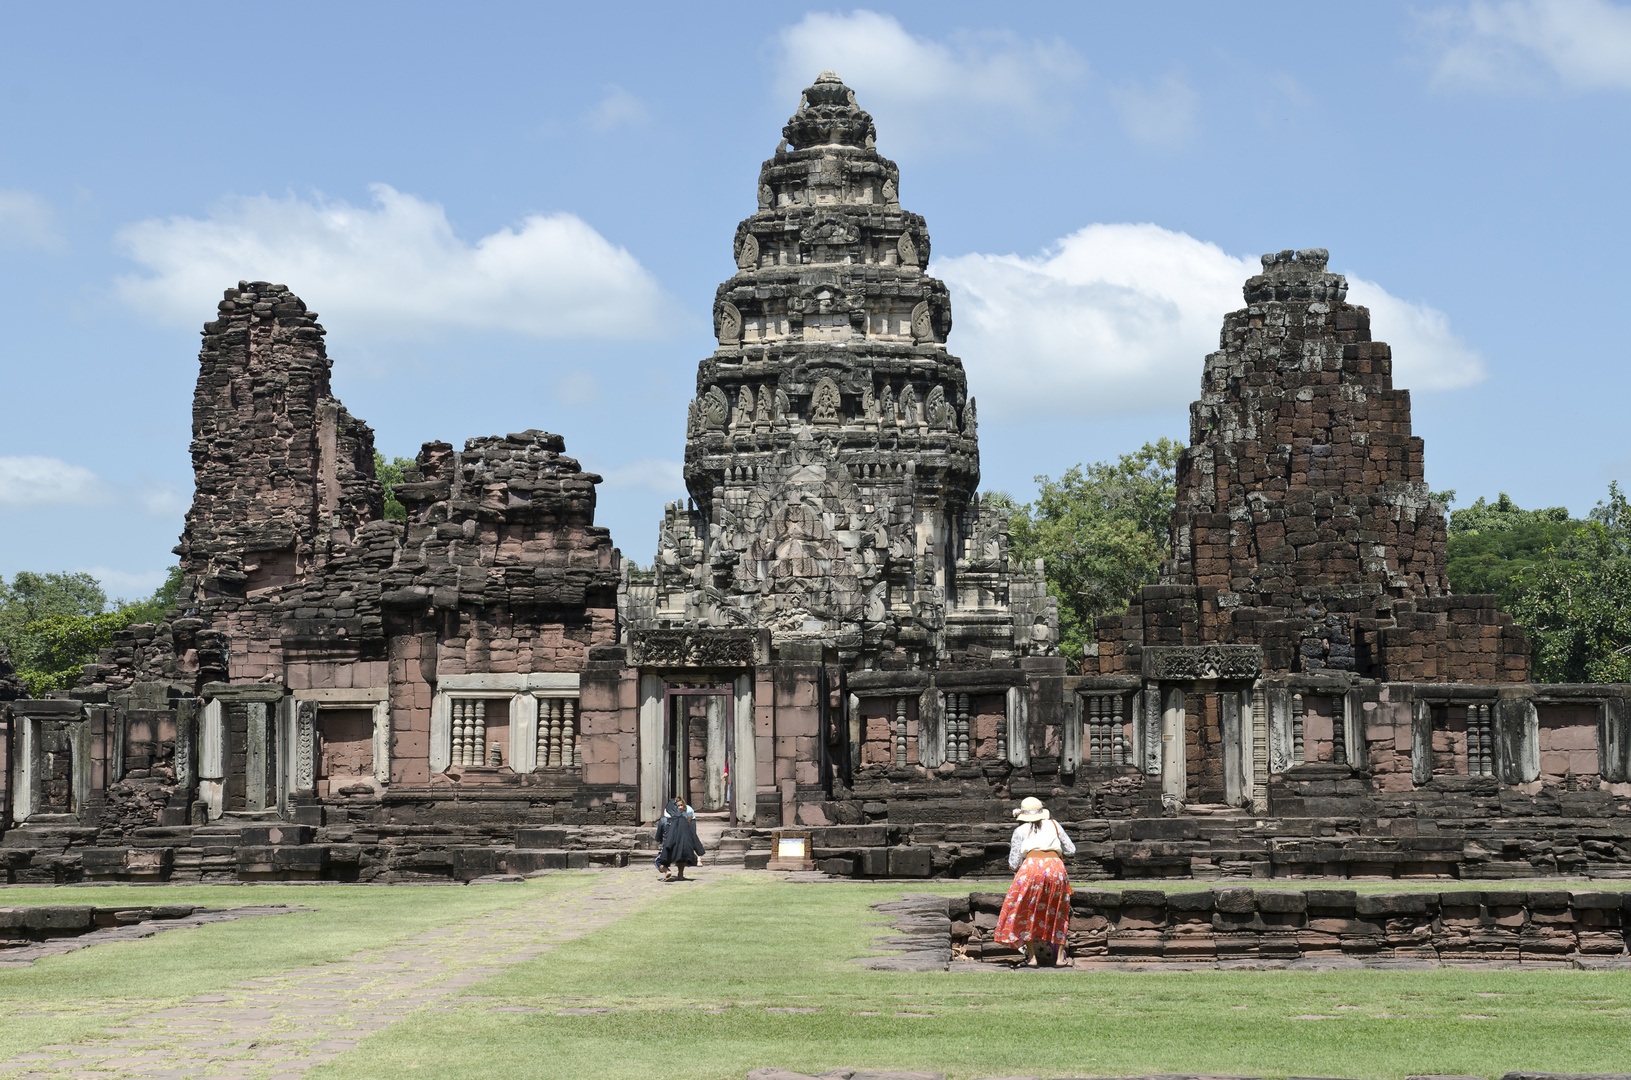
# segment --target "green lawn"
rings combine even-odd
[[[869,972],[844,960],[871,952],[870,938],[892,932],[867,904],[912,891],[1000,890],[1002,882],[787,884],[768,875],[706,875],[629,918],[499,974],[452,1001],[452,1010],[423,1010],[317,1070],[323,1080],[435,1078],[731,1078],[767,1064],[814,1073],[835,1065],[942,1070],[952,1077],[1124,1075],[1168,1071],[1385,1079],[1424,1071],[1496,1076],[1509,1070],[1611,1071],[1631,1064],[1631,973],[1459,971],[1229,972],[1118,974],[991,970],[970,974]],[[296,887],[7,890],[0,903],[195,904],[217,907],[282,902],[316,908],[312,912],[223,924],[90,949],[0,973],[0,1056],[96,1035],[102,1027],[254,975],[332,961],[456,920],[537,897],[541,891],[589,889],[598,874],[560,874],[515,884],[460,888]],[[1625,887],[1631,883],[1365,882],[1244,882],[1258,887],[1396,889]],[[1154,887],[1186,892],[1227,882],[1097,882],[1107,888]],[[506,1005],[536,1008],[533,1013],[495,1012]]]
[[[359,886],[149,887],[14,889],[0,891],[0,905],[74,904],[147,906],[166,903],[188,903],[214,908],[285,903],[315,910],[167,932],[136,941],[103,945],[41,960],[28,968],[0,969],[0,1059],[49,1043],[74,1041],[141,1011],[166,1006],[244,978],[339,960],[365,948],[376,948],[454,920],[521,903],[545,890],[586,888],[589,878],[561,876],[536,879],[524,885],[388,888]]]
[[[1377,1078],[1429,1072],[1497,1076],[1509,1070],[1611,1071],[1631,1064],[1631,973],[1459,971],[1212,972],[1139,975],[1004,971],[952,975],[870,972],[843,961],[868,952],[871,936],[889,932],[867,905],[915,887],[864,883],[793,885],[751,875],[702,881],[685,894],[486,981],[453,1011],[427,1013],[365,1043],[318,1072],[324,1078],[505,1076],[511,1078],[735,1078],[765,1064],[814,1073],[836,1065],[944,1071],[952,1077],[1123,1075],[1172,1071]],[[495,1006],[536,1006],[538,1013],[494,1012]],[[561,1009],[609,1008],[610,1012],[562,1014]],[[1479,883],[1414,883],[1429,889]],[[1281,888],[1345,883],[1273,883]],[[1172,889],[1205,888],[1207,883],[1182,882]],[[937,881],[934,891],[959,891]]]

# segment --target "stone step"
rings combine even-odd
[[[561,849],[565,847],[567,830],[563,827],[526,827],[515,829],[515,848],[520,849]]]
[[[236,868],[239,878],[247,880],[287,879],[295,880],[320,878],[329,865],[330,853],[327,845],[298,844],[287,846],[241,846],[236,853]]]
[[[630,864],[630,852],[626,849],[588,849],[578,850],[518,848],[510,851],[497,853],[496,861],[509,873],[524,874],[542,870],[584,869],[596,867],[623,867]]]

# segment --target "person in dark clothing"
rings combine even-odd
[[[665,872],[667,868],[664,864],[662,856],[662,848],[670,827],[675,818],[680,816],[688,816],[694,818],[694,812],[688,809],[683,815],[679,808],[679,804],[676,799],[670,799],[667,803],[657,824],[655,832],[655,840],[659,855],[653,860],[657,872],[661,874]]]
[[[662,829],[658,861],[659,868],[665,872],[665,880],[685,880],[684,870],[687,865],[696,865],[705,851],[697,835],[693,814],[682,799],[674,799],[669,805],[675,809],[673,814],[665,813],[666,829]],[[670,869],[678,873],[671,876]]]

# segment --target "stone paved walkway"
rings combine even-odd
[[[685,891],[659,882],[646,866],[601,872],[588,888],[570,890],[426,931],[385,948],[365,951],[336,963],[250,978],[172,1008],[152,1010],[105,1029],[113,1038],[44,1047],[0,1063],[0,1080],[44,1078],[207,1078],[223,1080],[292,1080],[419,1009],[433,1006],[513,964],[537,957],[560,944],[609,925],[637,911],[659,897]]]
[[[216,922],[233,921],[237,919],[289,914],[312,910],[305,907],[278,904],[244,906],[228,909],[200,909],[190,915],[172,919],[155,919],[139,923],[97,929],[76,937],[47,939],[37,944],[0,952],[0,970],[29,967],[41,959],[103,944],[135,940],[170,931],[194,928]]]

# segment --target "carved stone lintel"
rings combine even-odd
[[[650,629],[633,631],[630,638],[632,662],[638,666],[663,667],[750,667],[768,660],[768,635],[761,631],[725,628],[702,629]]]
[[[1145,646],[1142,651],[1142,674],[1145,679],[1177,682],[1218,679],[1237,680],[1255,679],[1262,673],[1262,647],[1254,645],[1207,645],[1203,646]]]

